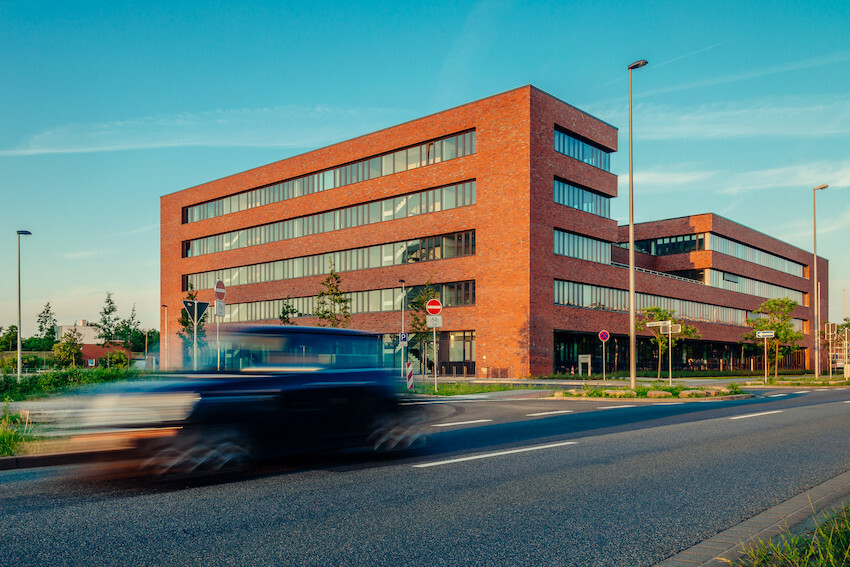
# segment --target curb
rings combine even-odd
[[[728,567],[730,561],[742,557],[744,548],[752,546],[781,534],[786,534],[794,528],[812,519],[819,520],[841,504],[850,503],[850,470],[732,527],[717,534],[700,543],[654,565],[656,567]]]

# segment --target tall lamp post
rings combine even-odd
[[[32,233],[26,230],[17,230],[17,252],[18,284],[17,288],[18,294],[18,306],[17,329],[17,380],[20,381],[22,372],[21,353],[21,324],[21,287],[20,248],[20,240],[22,235],[31,235]]]
[[[817,248],[816,225],[816,195],[818,190],[824,190],[828,188],[828,184],[823,184],[813,188],[813,234],[814,248],[813,253],[814,275],[813,289],[815,306],[814,304],[815,340],[814,344],[815,364],[815,380],[819,379],[820,365],[820,351],[819,347],[820,335],[819,337],[820,325],[819,319],[820,311],[820,299],[817,263]]]
[[[163,304],[160,306],[165,309],[164,326],[164,334],[165,335],[161,334],[160,339],[160,351],[162,351],[163,340],[165,344],[165,359],[162,358],[162,352],[160,352],[160,370],[164,370],[167,369],[168,363],[168,324],[167,305]],[[163,359],[165,362],[166,368],[163,368],[162,366]]]
[[[628,66],[629,82],[629,353],[630,375],[630,385],[632,389],[636,388],[636,336],[635,332],[636,326],[635,299],[635,253],[634,230],[634,208],[633,185],[633,145],[632,122],[632,71],[648,64],[647,60],[639,60]]]

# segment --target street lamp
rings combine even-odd
[[[163,339],[165,343],[165,359],[162,358],[162,353],[160,353],[160,370],[166,370],[162,366],[162,362],[164,359],[167,368],[168,364],[168,324],[167,305],[163,304],[160,306],[165,309],[164,326],[165,334],[160,336],[160,352],[162,349]]]
[[[635,253],[634,230],[633,167],[632,100],[632,71],[648,64],[647,60],[639,60],[628,66],[629,82],[629,343],[630,385],[632,389],[636,388],[636,336],[635,331],[636,325],[635,302]]]
[[[33,234],[29,231],[25,230],[18,230],[17,235],[18,285],[18,306],[17,329],[17,380],[21,381],[21,372],[22,368],[21,359],[21,281],[20,256],[20,237]]]
[[[399,279],[398,281],[402,286],[402,302],[401,325],[400,344],[401,342],[401,335],[403,335],[405,331],[405,322],[404,322],[406,307],[406,302],[405,279]],[[401,343],[401,376],[403,382],[406,378],[406,359],[405,355],[406,351],[405,344]]]
[[[814,303],[815,341],[814,345],[815,363],[815,380],[819,379],[820,363],[820,354],[819,343],[820,339],[819,332],[820,329],[819,324],[820,302],[819,286],[817,264],[816,212],[816,195],[818,190],[824,190],[828,188],[828,184],[823,184],[813,188],[813,232],[814,248],[813,252],[814,274],[813,290],[814,292]]]

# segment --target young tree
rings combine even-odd
[[[13,324],[14,325],[9,325],[0,337],[0,349],[9,351],[16,350],[17,338],[17,326]]]
[[[120,320],[116,327],[116,338],[122,342],[123,346],[132,352],[143,352],[145,344],[145,334],[140,328],[140,324],[137,318],[135,304],[133,304],[130,315],[127,318]]]
[[[78,331],[71,329],[53,346],[54,360],[57,365],[64,367],[70,366],[74,367],[83,365],[82,354],[82,337]]]
[[[329,260],[329,275],[322,281],[321,288],[316,299],[315,316],[319,319],[318,326],[347,327],[350,322],[350,306],[351,300],[341,289],[341,278],[334,268],[333,260]]]
[[[416,355],[417,349],[420,362],[420,370],[423,375],[426,371],[425,354],[427,349],[427,345],[432,336],[432,330],[427,327],[426,315],[427,317],[426,305],[429,300],[437,298],[438,292],[429,278],[424,287],[420,288],[417,293],[408,305],[408,309],[411,316],[411,343],[417,345],[418,349],[411,348],[411,354]]]
[[[37,322],[38,332],[38,337],[41,343],[39,350],[50,350],[56,342],[55,337],[55,329],[57,322],[55,315],[49,302],[47,302],[42,311],[38,316]]]
[[[662,355],[667,352],[668,348],[673,348],[678,341],[685,337],[695,339],[699,339],[700,335],[695,327],[683,323],[675,317],[675,310],[669,310],[654,306],[641,309],[640,313],[644,318],[636,323],[636,329],[641,330],[649,329],[653,336],[652,342],[656,344],[657,348],[658,364],[658,374],[657,379],[661,380]],[[677,324],[681,325],[681,332],[670,336],[668,342],[668,334],[661,332],[661,328],[656,326],[648,327],[646,323],[658,321],[671,321],[673,325]]]
[[[279,314],[280,325],[288,325],[292,324],[292,318],[298,315],[298,311],[291,303],[291,297],[287,296],[284,300],[283,305]]]
[[[178,321],[180,328],[177,334],[184,346],[184,356],[192,351],[194,338],[194,328],[192,320],[185,308],[181,308],[181,314]],[[205,338],[206,334],[205,325],[209,316],[209,309],[198,322],[197,327],[197,343],[199,351],[206,346]],[[185,300],[195,301],[197,297],[197,293],[190,283]]]
[[[119,320],[119,318],[116,314],[117,308],[112,298],[112,293],[107,290],[104,305],[100,313],[100,320],[92,325],[98,329],[97,337],[100,341],[99,345],[105,347],[114,341]]]
[[[791,321],[791,314],[798,305],[796,301],[787,297],[778,299],[769,299],[763,302],[755,312],[766,316],[748,320],[750,331],[742,335],[743,339],[761,345],[765,339],[757,339],[757,331],[774,331],[774,339],[767,339],[768,347],[768,356],[764,364],[774,363],[774,380],[778,375],[778,363],[781,358],[799,349],[797,342],[803,339],[803,334],[794,330]]]

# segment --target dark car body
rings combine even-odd
[[[380,336],[351,330],[289,326],[245,326],[225,334],[223,342],[211,342],[203,357],[210,368],[186,374],[170,374],[144,380],[111,384],[86,397],[86,402],[74,415],[75,438],[79,441],[96,438],[112,440],[115,448],[133,454],[139,470],[159,474],[188,474],[241,468],[259,458],[286,454],[323,451],[349,447],[368,447],[378,450],[406,448],[419,442],[412,406],[401,402],[396,371],[383,366]]]

